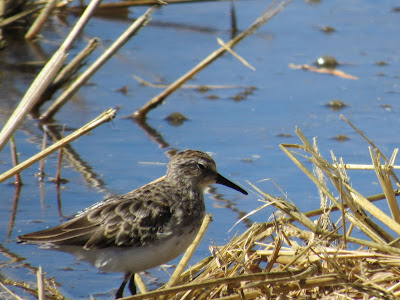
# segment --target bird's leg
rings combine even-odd
[[[128,286],[131,293],[131,295],[136,295],[137,291],[135,281],[135,274],[132,274],[130,280],[129,284]]]
[[[123,297],[123,292],[125,287],[127,283],[131,278],[133,274],[129,272],[127,273],[125,273],[123,281],[116,294],[116,298],[114,299],[118,299]],[[129,287],[130,289],[130,284]]]

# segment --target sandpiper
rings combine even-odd
[[[48,229],[19,236],[19,242],[34,243],[50,248],[74,254],[78,259],[88,261],[101,270],[111,272],[124,272],[124,279],[116,294],[116,299],[122,298],[125,285],[129,282],[128,286],[132,295],[136,294],[136,287],[134,279],[134,274],[163,264],[175,258],[185,251],[192,242],[199,230],[205,214],[205,207],[203,191],[210,184],[218,183],[227,186],[247,195],[247,192],[218,173],[213,159],[206,153],[195,150],[185,150],[173,156],[169,163],[166,175],[152,182],[126,194],[112,197],[97,203],[80,212],[72,219],[61,225]]]

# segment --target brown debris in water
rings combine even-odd
[[[359,80],[359,77],[345,73],[341,71],[336,69],[324,68],[319,68],[309,65],[306,64],[302,65],[291,64],[293,63],[289,64],[289,67],[293,69],[298,69],[310,71],[318,73],[328,74],[341,77],[347,79]]]

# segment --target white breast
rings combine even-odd
[[[59,246],[55,249],[73,254],[77,259],[90,262],[93,265],[103,271],[110,272],[130,272],[135,273],[150,269],[165,263],[175,258],[184,252],[190,245],[193,241],[197,233],[197,230],[193,230],[192,232],[178,236],[172,236],[168,239],[166,239],[161,242],[139,247],[127,247],[123,248],[117,247],[113,247],[96,250],[86,250],[81,247],[75,246]]]

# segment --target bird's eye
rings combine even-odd
[[[202,164],[198,163],[197,166],[200,170],[205,170],[205,166]]]

